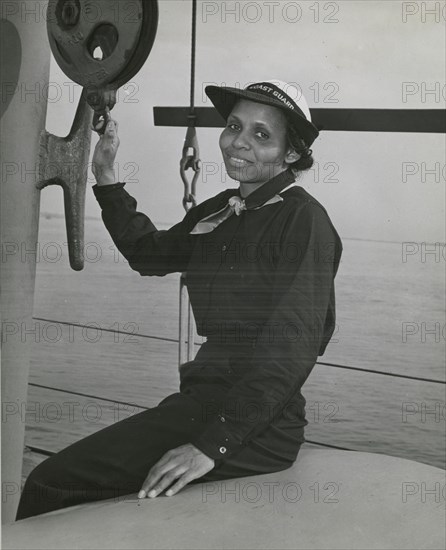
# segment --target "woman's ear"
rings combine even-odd
[[[285,157],[285,161],[287,164],[291,164],[298,161],[301,157],[301,155],[297,153],[294,149],[290,148],[287,152]]]

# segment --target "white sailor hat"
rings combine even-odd
[[[226,120],[233,108],[236,102],[240,99],[245,99],[260,103],[277,107],[284,111],[297,130],[302,139],[309,148],[319,134],[318,128],[312,123],[310,110],[301,90],[294,85],[278,80],[267,80],[248,85],[243,89],[231,87],[210,85],[205,88],[206,93],[221,116]]]

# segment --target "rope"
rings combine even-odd
[[[197,4],[196,0],[192,0],[191,56],[190,75],[190,111],[188,117],[188,126],[182,152],[182,157],[180,161],[180,173],[184,187],[184,193],[182,201],[183,207],[186,212],[197,204],[196,195],[196,187],[201,168],[197,135],[195,125],[196,119],[194,107],[195,85],[196,43],[196,30]],[[185,283],[185,276],[180,277],[180,287],[179,292],[180,296],[179,327],[179,365],[186,360],[193,360],[194,340],[193,315],[190,302]],[[187,354],[184,358],[183,321],[187,319]],[[190,167],[194,174],[191,180],[187,177],[186,172]]]
[[[90,328],[88,329],[96,328],[101,331],[132,336],[135,336],[143,338],[153,339],[175,343],[179,343],[177,339],[144,334],[125,331],[119,330],[109,329],[100,327],[96,327],[92,325],[87,325],[76,323],[55,320],[37,317],[33,317],[34,320],[38,320],[53,323],[72,326],[80,328]],[[200,345],[199,343],[195,345]]]
[[[194,112],[194,106],[195,84],[195,69],[196,47],[196,21],[197,5],[196,0],[192,0],[192,20],[191,43],[191,57],[190,80],[190,113],[193,114]]]
[[[434,379],[413,376],[375,370],[349,366],[336,364],[332,363],[318,362],[316,364],[320,365],[340,368],[370,373],[374,374],[378,374],[395,377],[408,379],[421,381],[442,384],[446,384],[446,381]]]
[[[196,199],[196,186],[200,171],[200,166],[199,149],[195,124],[196,118],[194,106],[195,85],[196,31],[196,13],[197,11],[196,0],[192,0],[192,21],[191,44],[190,88],[190,109],[188,117],[187,130],[182,152],[182,156],[180,162],[180,173],[184,186],[183,206],[186,211],[197,204]],[[191,182],[186,174],[187,169],[192,169],[194,173]]]
[[[27,450],[40,454],[47,456],[52,456],[57,453],[56,452],[43,449],[29,445],[25,445],[25,450]]]
[[[446,384],[446,381],[441,380],[394,373],[370,369],[356,367],[339,364],[323,362],[316,362],[316,365],[319,365],[352,370],[401,378],[427,382],[441,384]],[[139,337],[143,338],[160,340],[174,343],[178,343],[179,339],[168,338],[156,336],[117,330],[102,328],[98,328],[102,331]],[[92,328],[92,326],[75,323],[60,321],[37,317],[33,317],[33,319],[48,322],[74,326],[81,328]],[[196,347],[202,344],[195,343]]]
[[[305,439],[304,443],[309,443],[315,445],[331,448],[340,450],[351,451],[355,451],[354,449],[333,445],[322,443],[311,440]]]
[[[86,397],[116,404],[125,405],[142,409],[149,409],[150,407],[139,405],[135,403],[125,402],[99,396],[91,394],[87,394],[70,390],[48,386],[30,382],[28,385],[34,387],[36,387],[64,393]]]

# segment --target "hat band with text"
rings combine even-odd
[[[308,119],[303,112],[291,98],[278,87],[271,83],[267,82],[260,83],[256,83],[248,86],[246,90],[250,91],[254,91],[262,95],[264,95],[280,101],[287,107],[292,110],[296,111],[302,116],[306,119]]]

